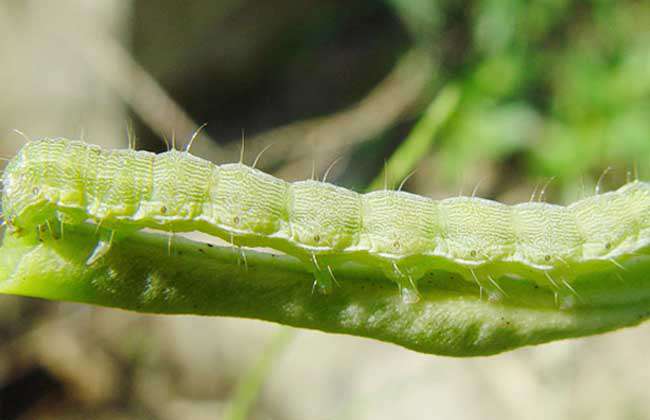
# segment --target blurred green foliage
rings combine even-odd
[[[462,48],[462,51],[442,51],[441,66],[448,80],[461,83],[463,93],[462,105],[441,137],[438,150],[444,173],[449,179],[458,178],[460,168],[470,168],[482,160],[517,163],[523,172],[533,177],[556,177],[561,188],[570,189],[583,178],[594,183],[605,166],[610,165],[624,175],[636,165],[642,170],[650,166],[650,3],[642,1],[586,1],[546,0],[531,2],[515,0],[480,0],[459,5],[455,3],[426,0],[390,0],[419,42],[431,44],[451,37],[450,33],[466,31],[465,43],[454,43],[451,48]],[[446,66],[445,55],[461,56],[458,63]]]

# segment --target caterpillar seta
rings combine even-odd
[[[29,141],[10,161],[4,172],[2,202],[5,222],[15,235],[55,223],[80,224],[89,220],[107,229],[87,261],[90,266],[108,253],[113,241],[113,232],[127,233],[147,228],[171,232],[199,231],[222,238],[235,246],[272,248],[300,259],[314,275],[315,287],[323,293],[334,292],[336,267],[349,262],[378,267],[395,282],[405,304],[419,301],[418,280],[434,269],[454,272],[476,285],[492,299],[508,298],[498,281],[501,276],[524,277],[553,292],[564,306],[581,302],[572,282],[581,274],[621,266],[622,261],[645,252],[650,242],[650,184],[635,180],[614,191],[598,194],[565,206],[536,202],[508,205],[476,197],[458,197],[436,200],[405,192],[385,190],[361,194],[329,183],[310,180],[288,183],[242,163],[216,165],[185,151],[172,150],[159,154],[133,150],[107,150],[83,142],[64,139]]]

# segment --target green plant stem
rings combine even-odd
[[[430,104],[407,138],[400,146],[398,150],[394,152],[382,171],[370,184],[369,191],[384,188],[386,184],[390,188],[405,179],[421,159],[425,156],[436,139],[436,135],[455,111],[460,99],[460,89],[455,85],[451,84],[444,87]]]
[[[321,295],[312,291],[313,279],[304,266],[292,257],[248,251],[244,265],[239,253],[231,248],[214,247],[178,237],[173,242],[172,255],[168,255],[168,239],[165,235],[138,233],[116,239],[109,253],[90,267],[85,264],[98,239],[94,225],[66,226],[63,239],[54,239],[45,233],[41,241],[35,232],[18,237],[6,232],[0,252],[0,293],[4,293],[80,302],[150,313],[213,315],[255,318],[293,326],[368,337],[391,342],[422,352],[458,356],[488,355],[519,347],[564,338],[588,335],[637,324],[650,316],[650,259],[643,257],[626,263],[626,271],[607,270],[586,275],[575,280],[574,286],[585,303],[570,309],[558,309],[551,292],[523,279],[498,278],[509,297],[500,302],[491,302],[479,296],[478,287],[453,273],[435,271],[420,282],[421,302],[409,305],[403,303],[395,285],[379,272],[364,266],[350,264],[336,268],[335,274],[340,285],[330,295]]]

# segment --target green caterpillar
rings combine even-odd
[[[89,220],[113,231],[131,232],[145,228],[174,232],[199,231],[217,236],[237,246],[269,247],[298,258],[314,273],[316,287],[327,294],[334,288],[336,267],[349,262],[378,267],[398,285],[404,302],[413,303],[419,299],[418,280],[434,269],[454,272],[475,283],[494,300],[506,295],[497,280],[503,276],[529,278],[541,287],[549,288],[565,307],[580,302],[580,297],[571,284],[579,275],[618,266],[625,260],[644,252],[650,241],[650,183],[634,181],[614,191],[589,197],[565,207],[539,202],[529,202],[511,206],[475,197],[456,197],[439,201],[400,191],[380,191],[361,194],[327,183],[310,180],[288,183],[241,163],[218,166],[183,151],[172,150],[160,154],[131,150],[106,150],[83,142],[63,139],[46,139],[28,142],[10,162],[4,173],[3,209],[6,222],[15,234],[59,221],[62,225],[79,224]],[[110,250],[113,235],[104,236],[88,259],[88,264],[93,264]]]

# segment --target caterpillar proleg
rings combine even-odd
[[[495,300],[507,296],[497,280],[503,275],[526,277],[569,302],[580,302],[580,296],[572,285],[574,279],[581,274],[608,268],[644,251],[650,243],[650,184],[634,180],[615,191],[595,195],[566,206],[537,202],[527,202],[511,206],[471,196],[436,200],[401,191],[379,191],[362,194],[325,182],[311,180],[288,183],[242,163],[215,165],[185,151],[172,150],[160,154],[131,150],[107,150],[83,142],[64,139],[29,141],[8,164],[3,177],[3,214],[8,225],[16,234],[52,223],[79,224],[89,220],[113,231],[126,233],[148,228],[171,232],[199,231],[220,237],[236,246],[272,248],[300,259],[313,272],[317,288],[329,294],[335,287],[337,266],[349,262],[378,267],[397,284],[405,303],[418,301],[418,280],[432,270],[444,270],[457,273]],[[88,260],[91,265],[108,252],[113,240],[111,236],[102,239]]]

